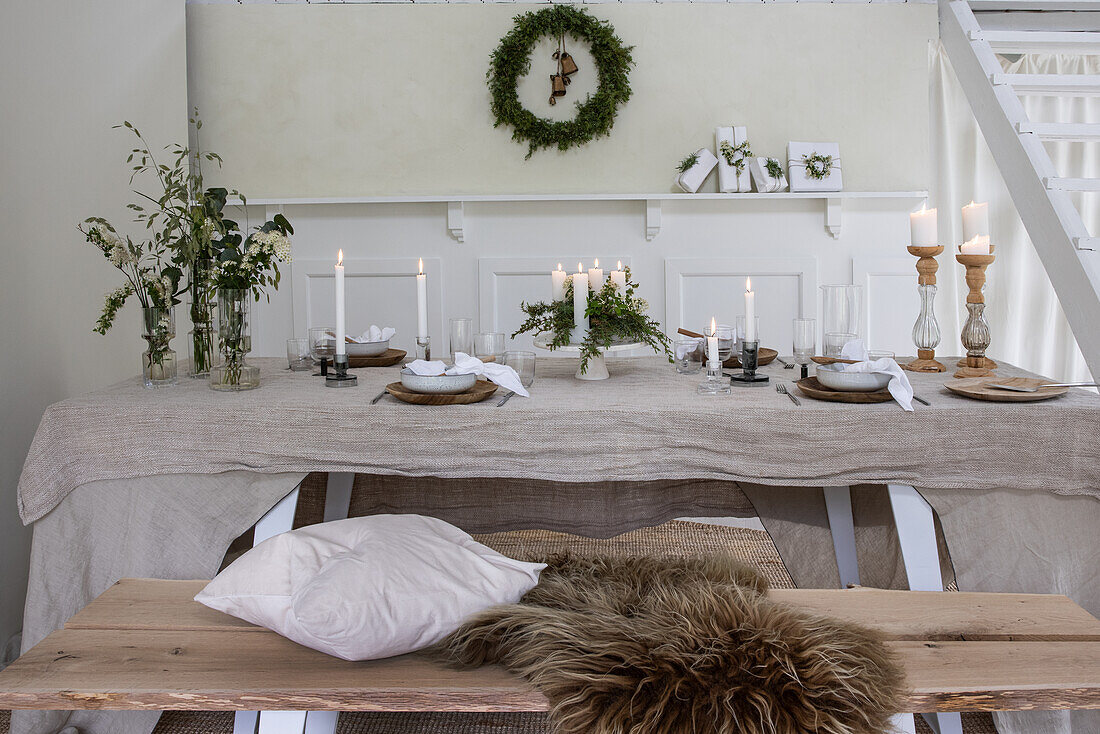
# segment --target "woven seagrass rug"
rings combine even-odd
[[[549,531],[530,530],[475,536],[479,541],[509,556],[524,560],[537,560],[554,553],[567,551],[580,554],[647,555],[658,557],[679,557],[723,551],[757,567],[775,588],[795,588],[777,550],[766,533],[760,530],[678,521],[673,521],[656,527],[640,529],[608,539],[592,539]],[[341,714],[336,734],[549,734],[545,714],[434,713],[418,714],[384,712]],[[233,714],[224,712],[165,712],[153,734],[232,734]],[[963,714],[964,734],[996,734],[991,717],[984,714]],[[8,734],[8,712],[0,712],[0,734]],[[930,730],[918,716],[916,731],[931,734]]]

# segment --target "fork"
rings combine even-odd
[[[1040,388],[1057,387],[1100,387],[1100,383],[1092,382],[1070,382],[1066,383],[1048,383],[1035,386],[1016,386],[1004,384],[987,384],[986,387],[1006,390],[1018,392],[1030,393],[1037,392]]]
[[[379,402],[387,393],[386,389],[382,391],[369,402],[373,405]]]
[[[777,356],[776,359],[783,365],[785,369],[792,369],[796,366],[794,363],[790,363],[781,357]]]
[[[797,406],[801,406],[801,404],[797,397],[788,391],[785,385],[781,383],[776,383],[776,390],[778,393],[787,395],[793,403]]]
[[[496,407],[500,407],[504,405],[509,399],[515,395],[515,391],[509,391],[506,395],[501,398]]]

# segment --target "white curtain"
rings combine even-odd
[[[964,270],[953,258],[950,246],[961,243],[961,207],[973,200],[989,202],[991,238],[996,247],[997,258],[987,271],[986,314],[993,335],[989,355],[1052,378],[1072,380],[1089,380],[1089,371],[1067,323],[1055,293],[1028,236],[942,47],[932,46],[930,88],[933,171],[931,205],[938,208],[941,240],[950,247],[940,259],[937,313],[943,333],[939,354],[963,353],[959,336],[966,315]],[[1031,120],[1039,122],[1100,122],[1100,98],[1025,97],[1022,102]],[[1004,61],[1005,72],[1032,74],[1100,74],[1100,56],[1026,55],[1013,62]],[[1086,178],[1100,177],[1100,143],[1046,143],[1057,172],[1063,177]],[[1100,233],[1100,194],[1078,194],[1077,205],[1091,234]]]

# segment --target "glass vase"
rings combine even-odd
[[[212,389],[224,391],[240,391],[258,387],[260,380],[260,371],[258,367],[246,364],[245,357],[251,349],[250,326],[250,307],[251,291],[246,289],[218,289],[218,329],[220,356],[220,363],[210,369],[209,382]]]
[[[176,352],[169,348],[169,342],[175,335],[174,309],[170,306],[166,308],[154,307],[142,308],[143,337],[147,342],[147,349],[142,356],[142,369],[144,384],[146,388],[156,388],[174,384],[177,379]]]
[[[191,264],[190,283],[190,314],[192,326],[188,343],[190,361],[189,376],[193,378],[204,378],[208,376],[216,356],[214,334],[214,314],[216,302],[216,295],[211,280],[213,260],[203,259]]]
[[[921,303],[920,313],[912,331],[912,338],[919,352],[934,351],[941,339],[941,332],[934,311],[934,301],[937,290],[937,286],[930,284],[920,284],[918,287]]]

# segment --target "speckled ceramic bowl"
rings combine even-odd
[[[842,364],[833,364],[831,365],[819,365],[816,370],[816,376],[819,383],[825,387],[836,391],[855,392],[872,392],[886,388],[891,376],[879,373],[845,372]]]
[[[346,351],[349,356],[361,356],[366,357],[383,355],[389,348],[390,339],[381,341],[359,343],[349,342],[346,345]]]
[[[449,375],[427,376],[417,375],[406,368],[400,372],[402,385],[407,389],[414,392],[426,394],[456,394],[465,392],[474,386],[478,376],[474,374],[460,375]]]

